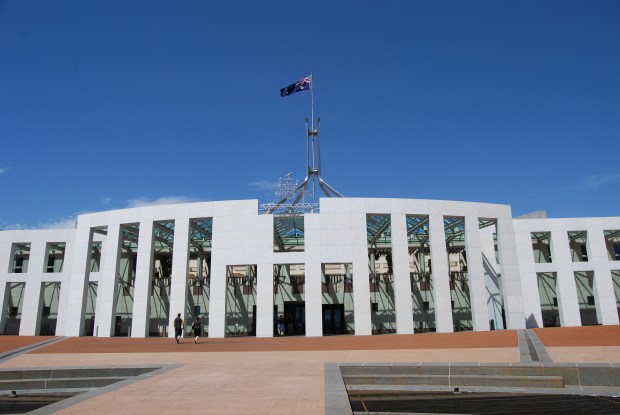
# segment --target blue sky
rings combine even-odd
[[[252,199],[268,202],[275,198],[270,187],[288,171],[301,181],[305,174],[305,118],[310,116],[310,95],[307,91],[281,99],[279,89],[314,72],[316,114],[321,117],[322,176],[347,197],[388,197],[457,200],[511,204],[515,216],[543,209],[552,217],[619,216],[620,167],[616,156],[620,134],[620,1],[312,1],[138,1],[0,0],[0,230],[68,226],[76,214],[164,202]]]

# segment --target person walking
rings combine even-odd
[[[200,320],[198,316],[196,316],[195,320],[192,325],[192,328],[194,332],[195,338],[195,343],[197,343],[197,341],[201,335],[201,324]]]
[[[178,314],[174,321],[175,334],[175,338],[177,343],[180,343],[180,338],[182,337],[183,325],[183,320],[181,317],[181,313],[178,313]]]

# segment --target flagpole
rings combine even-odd
[[[314,92],[313,94],[314,88],[313,74],[311,71],[310,80],[311,100],[311,127],[313,131],[314,129]]]

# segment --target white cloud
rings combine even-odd
[[[105,205],[110,205],[112,203],[113,199],[109,197],[104,197],[102,200],[102,204]]]
[[[615,174],[611,175],[591,175],[581,178],[577,186],[582,189],[596,189],[611,182],[615,181],[620,180],[620,174]]]
[[[0,174],[2,174],[6,172],[7,170],[8,172],[8,168],[6,168],[0,167]]]
[[[181,196],[176,197],[162,197],[152,200],[144,197],[140,197],[135,199],[131,199],[127,201],[127,207],[132,208],[150,206],[166,205],[170,204],[189,203],[198,201],[188,197]]]
[[[261,181],[256,181],[248,183],[248,187],[249,186],[257,190],[264,191],[274,191],[276,187],[279,184],[276,182],[270,182],[266,180],[259,180]]]
[[[13,224],[9,224],[1,226],[0,228],[6,230],[21,230],[28,229],[28,228],[21,224],[17,223]]]
[[[45,223],[40,225],[39,229],[75,229],[77,222],[77,215],[72,217],[59,220],[55,222]]]
[[[3,230],[28,230],[51,229],[75,229],[78,215],[84,213],[89,213],[87,212],[81,212],[69,217],[63,218],[53,221],[49,221],[44,223],[40,223],[35,226],[16,223],[0,226]]]

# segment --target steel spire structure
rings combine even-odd
[[[319,185],[318,186],[326,197],[342,197],[344,196],[326,182],[321,175],[321,164],[320,141],[319,129],[320,125],[320,118],[314,116],[314,86],[313,73],[310,76],[281,90],[282,97],[304,90],[309,89],[311,93],[311,120],[305,119],[307,137],[306,144],[306,163],[307,165],[306,176],[303,182],[297,186],[293,192],[288,192],[284,195],[277,202],[268,204],[260,205],[266,213],[282,212],[307,211],[308,209],[305,202],[305,197],[308,193],[310,183],[312,183],[312,199],[315,199],[315,185]],[[306,85],[310,85],[308,89]]]

